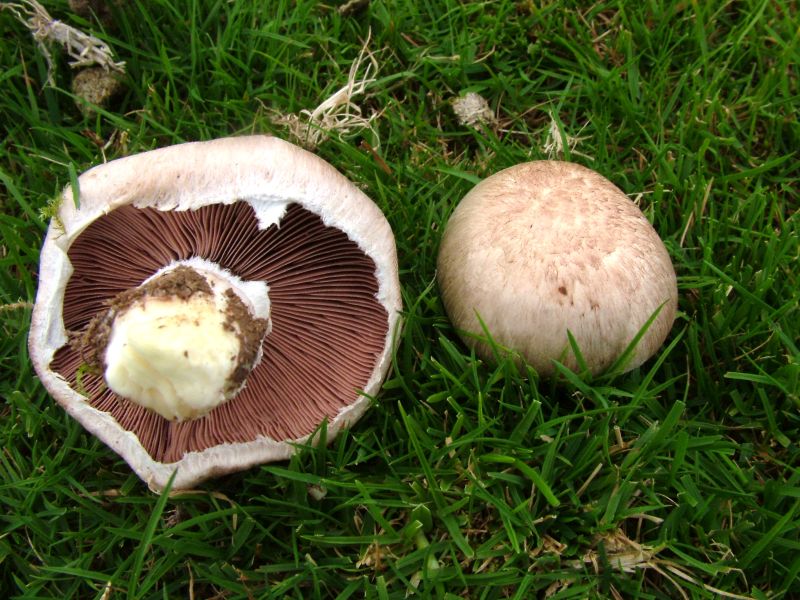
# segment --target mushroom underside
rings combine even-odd
[[[201,451],[225,443],[250,442],[262,436],[276,440],[299,439],[312,433],[324,419],[333,419],[342,409],[356,401],[372,375],[378,358],[384,350],[390,317],[377,297],[379,288],[374,261],[342,231],[325,225],[319,216],[297,204],[290,204],[280,223],[261,230],[252,207],[245,200],[227,204],[216,204],[189,211],[162,211],[125,205],[95,220],[73,242],[67,254],[74,270],[64,290],[63,325],[75,340],[118,293],[136,287],[166,265],[197,257],[210,261],[247,281],[266,281],[271,305],[272,332],[263,339],[263,357],[248,377],[245,387],[234,397],[201,418],[173,422],[108,390],[102,375],[87,368],[78,344],[68,344],[57,350],[50,366],[84,396],[94,408],[111,414],[123,429],[133,432],[155,461],[168,464],[180,460],[185,453]]]

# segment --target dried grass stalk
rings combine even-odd
[[[594,158],[586,154],[576,150],[577,145],[590,136],[570,136],[565,133],[562,139],[561,131],[556,120],[551,113],[550,116],[550,123],[545,138],[543,150],[550,160],[554,160],[563,157],[565,141],[571,154],[584,157],[589,160],[594,160]],[[580,128],[579,135],[588,124],[588,123]]]
[[[277,114],[272,121],[288,128],[289,135],[297,142],[306,148],[312,150],[316,148],[332,134],[336,133],[343,136],[350,135],[365,128],[370,130],[377,140],[377,134],[373,127],[373,122],[382,113],[374,113],[368,117],[363,117],[360,107],[352,101],[357,96],[364,94],[366,89],[377,80],[372,76],[378,71],[378,62],[368,48],[370,38],[369,34],[357,58],[351,66],[346,84],[335,92],[312,110],[305,109],[296,114]],[[363,64],[363,75],[358,77]]]
[[[51,17],[44,7],[35,0],[22,0],[17,3],[0,3],[0,9],[9,10],[29,29],[47,63],[48,73],[46,85],[54,86],[54,62],[48,46],[49,42],[62,46],[71,59],[70,66],[74,68],[99,65],[108,71],[112,70],[124,74],[125,63],[114,61],[113,52],[107,44],[99,39]]]

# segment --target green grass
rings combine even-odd
[[[721,592],[755,598],[800,598],[800,420],[798,178],[800,171],[797,5],[789,0],[679,3],[654,0],[587,5],[567,2],[380,2],[343,17],[333,4],[210,0],[121,2],[109,28],[70,15],[65,2],[46,3],[54,17],[97,33],[128,63],[125,93],[97,115],[84,118],[71,98],[69,67],[58,58],[55,88],[43,87],[47,66],[24,27],[6,11],[0,12],[0,231],[0,365],[0,596],[12,598],[404,598],[414,593],[437,598],[716,598]],[[366,114],[383,110],[372,133],[328,140],[316,151],[359,185],[383,208],[397,236],[406,321],[390,377],[367,417],[327,447],[306,450],[290,461],[256,468],[204,484],[201,491],[174,497],[152,495],[117,456],[89,435],[48,397],[28,364],[26,338],[47,204],[78,173],[104,160],[173,143],[254,132],[286,134],[271,117],[313,107],[340,86],[370,29],[380,79],[359,102]],[[507,361],[488,365],[468,353],[445,316],[435,283],[435,258],[443,226],[455,205],[477,179],[524,160],[546,158],[543,147],[552,118],[564,136],[583,138],[558,156],[596,168],[639,202],[670,250],[679,277],[680,315],[659,357],[623,376],[545,381]],[[498,127],[477,130],[457,124],[449,99],[471,90],[484,95],[499,118]],[[360,142],[377,147],[378,161]]]

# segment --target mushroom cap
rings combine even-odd
[[[47,390],[76,420],[119,454],[154,491],[162,490],[176,470],[173,489],[186,489],[205,479],[291,456],[300,444],[308,442],[322,420],[328,418],[327,441],[360,418],[388,372],[402,305],[393,232],[381,211],[366,195],[324,160],[280,139],[264,136],[248,136],[176,145],[122,158],[93,168],[78,178],[78,190],[64,189],[57,217],[51,222],[41,253],[38,290],[29,337],[29,350],[34,367]],[[72,330],[92,316],[68,306],[80,287],[95,312],[122,288],[136,285],[164,266],[165,258],[193,260],[215,251],[221,264],[237,254],[252,272],[261,272],[252,264],[259,255],[275,256],[274,280],[268,280],[273,310],[273,331],[263,339],[264,357],[259,367],[281,369],[275,378],[302,378],[305,391],[287,400],[292,411],[314,410],[319,417],[289,428],[292,438],[275,438],[269,432],[280,430],[279,415],[261,414],[257,399],[250,398],[248,420],[265,422],[265,431],[250,439],[220,443],[202,442],[210,422],[235,432],[228,409],[216,408],[208,422],[191,426],[158,422],[158,428],[176,438],[195,436],[197,448],[167,459],[155,455],[123,420],[162,418],[136,411],[128,418],[124,407],[114,412],[126,400],[106,396],[99,408],[86,388],[102,389],[102,381],[87,384],[74,355],[68,358]],[[314,337],[336,328],[331,320],[343,318],[340,346],[355,345],[362,354],[350,359]],[[325,394],[340,378],[353,387],[340,393],[346,401],[332,408]],[[278,413],[285,389],[271,391],[271,405],[263,409]],[[146,264],[130,272],[128,251],[132,246]],[[252,383],[251,395],[269,387],[270,377],[261,377],[262,382]],[[348,374],[348,360],[357,362],[360,380]],[[91,264],[110,263],[104,274],[93,274]],[[305,268],[306,261],[318,256],[322,267]],[[116,269],[125,273],[126,284],[114,282]],[[318,305],[328,312],[317,320],[311,313]],[[375,323],[368,336],[360,328],[365,321]],[[318,287],[297,292],[307,281]],[[212,234],[199,233],[200,226],[215,229]],[[345,264],[353,256],[352,274]],[[309,240],[297,241],[307,229]],[[307,354],[317,362],[302,363]],[[231,250],[213,249],[227,243]],[[359,297],[349,304],[350,292]],[[94,250],[100,243],[109,249]],[[332,249],[323,246],[330,238]]]
[[[665,245],[641,211],[623,192],[599,174],[578,164],[556,161],[534,161],[507,168],[478,183],[459,203],[447,224],[438,256],[438,279],[445,308],[466,343],[487,360],[494,354],[485,339],[483,325],[496,343],[517,352],[543,376],[554,373],[554,359],[574,370],[578,366],[567,339],[571,331],[590,370],[596,374],[611,366],[653,314],[661,311],[638,343],[625,370],[636,368],[651,356],[664,341],[674,321],[677,304],[676,276]]]

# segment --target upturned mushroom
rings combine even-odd
[[[484,334],[486,330],[497,344],[517,352],[542,375],[552,375],[557,360],[574,370],[579,367],[567,334],[571,333],[591,373],[603,372],[619,358],[652,316],[656,315],[636,346],[623,370],[632,370],[652,356],[665,339],[675,319],[677,304],[676,276],[665,245],[639,208],[618,188],[596,172],[577,164],[555,161],[535,161],[510,167],[481,181],[459,203],[446,226],[438,257],[438,281],[446,310],[465,342],[488,360],[494,353]]]
[[[38,289],[29,338],[30,355],[38,375],[50,394],[80,423],[118,453],[153,490],[163,490],[174,472],[173,489],[188,488],[207,478],[290,456],[327,420],[327,441],[361,417],[387,374],[401,307],[395,244],[390,226],[376,204],[325,161],[284,141],[263,135],[183,144],[119,159],[89,170],[65,191],[42,248]]]

